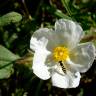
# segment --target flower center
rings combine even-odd
[[[59,47],[61,46],[57,47],[56,47],[53,52],[53,56],[55,61],[59,62],[60,61],[65,61],[69,56],[69,52],[68,48],[64,47]]]

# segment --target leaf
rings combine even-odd
[[[12,66],[13,68],[13,65],[14,61],[20,58],[19,57],[19,56],[16,55],[11,52],[7,49],[1,45],[0,46],[0,79],[2,79],[10,77],[11,73],[12,75],[13,70]]]
[[[61,18],[63,18],[72,20],[72,18],[64,14],[61,10],[57,9],[54,13],[55,15]]]
[[[58,17],[68,19],[72,20],[72,18],[63,13],[61,10],[57,9],[53,6],[49,7],[47,7],[48,13],[49,11],[52,15],[53,14]]]
[[[72,12],[71,12],[68,2],[69,4],[69,0],[61,0],[62,3],[69,15],[70,16],[72,16]]]
[[[10,24],[11,23],[15,23],[19,22],[22,18],[22,15],[16,12],[12,12],[8,13],[4,15],[1,17],[0,18],[0,26],[4,26]]]

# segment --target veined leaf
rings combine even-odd
[[[13,64],[15,60],[19,59],[19,56],[18,56],[14,54],[10,51],[1,45],[0,46],[0,79],[2,79],[10,77],[11,73],[12,75],[13,69]]]

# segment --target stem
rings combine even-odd
[[[39,85],[37,87],[35,96],[39,96],[40,94],[41,87],[43,83],[42,79],[41,81],[40,79]]]
[[[24,6],[26,12],[26,16],[27,16],[29,20],[32,20],[32,18],[30,14],[29,13],[28,9],[26,5],[25,0],[22,0],[22,2]]]
[[[73,16],[72,15],[71,11],[66,0],[61,0],[62,3],[69,15],[69,16]]]
[[[94,35],[87,35],[89,36],[85,36],[82,40],[83,41],[87,41],[88,42],[89,41],[96,40],[96,36]]]
[[[42,7],[43,1],[44,0],[40,0],[39,3],[39,4],[35,13],[35,16],[37,16],[40,10],[41,5]]]

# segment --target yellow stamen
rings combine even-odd
[[[60,47],[56,47],[53,52],[53,56],[55,61],[59,62],[60,61],[65,61],[69,56],[69,51],[66,47],[62,47],[58,46]]]

